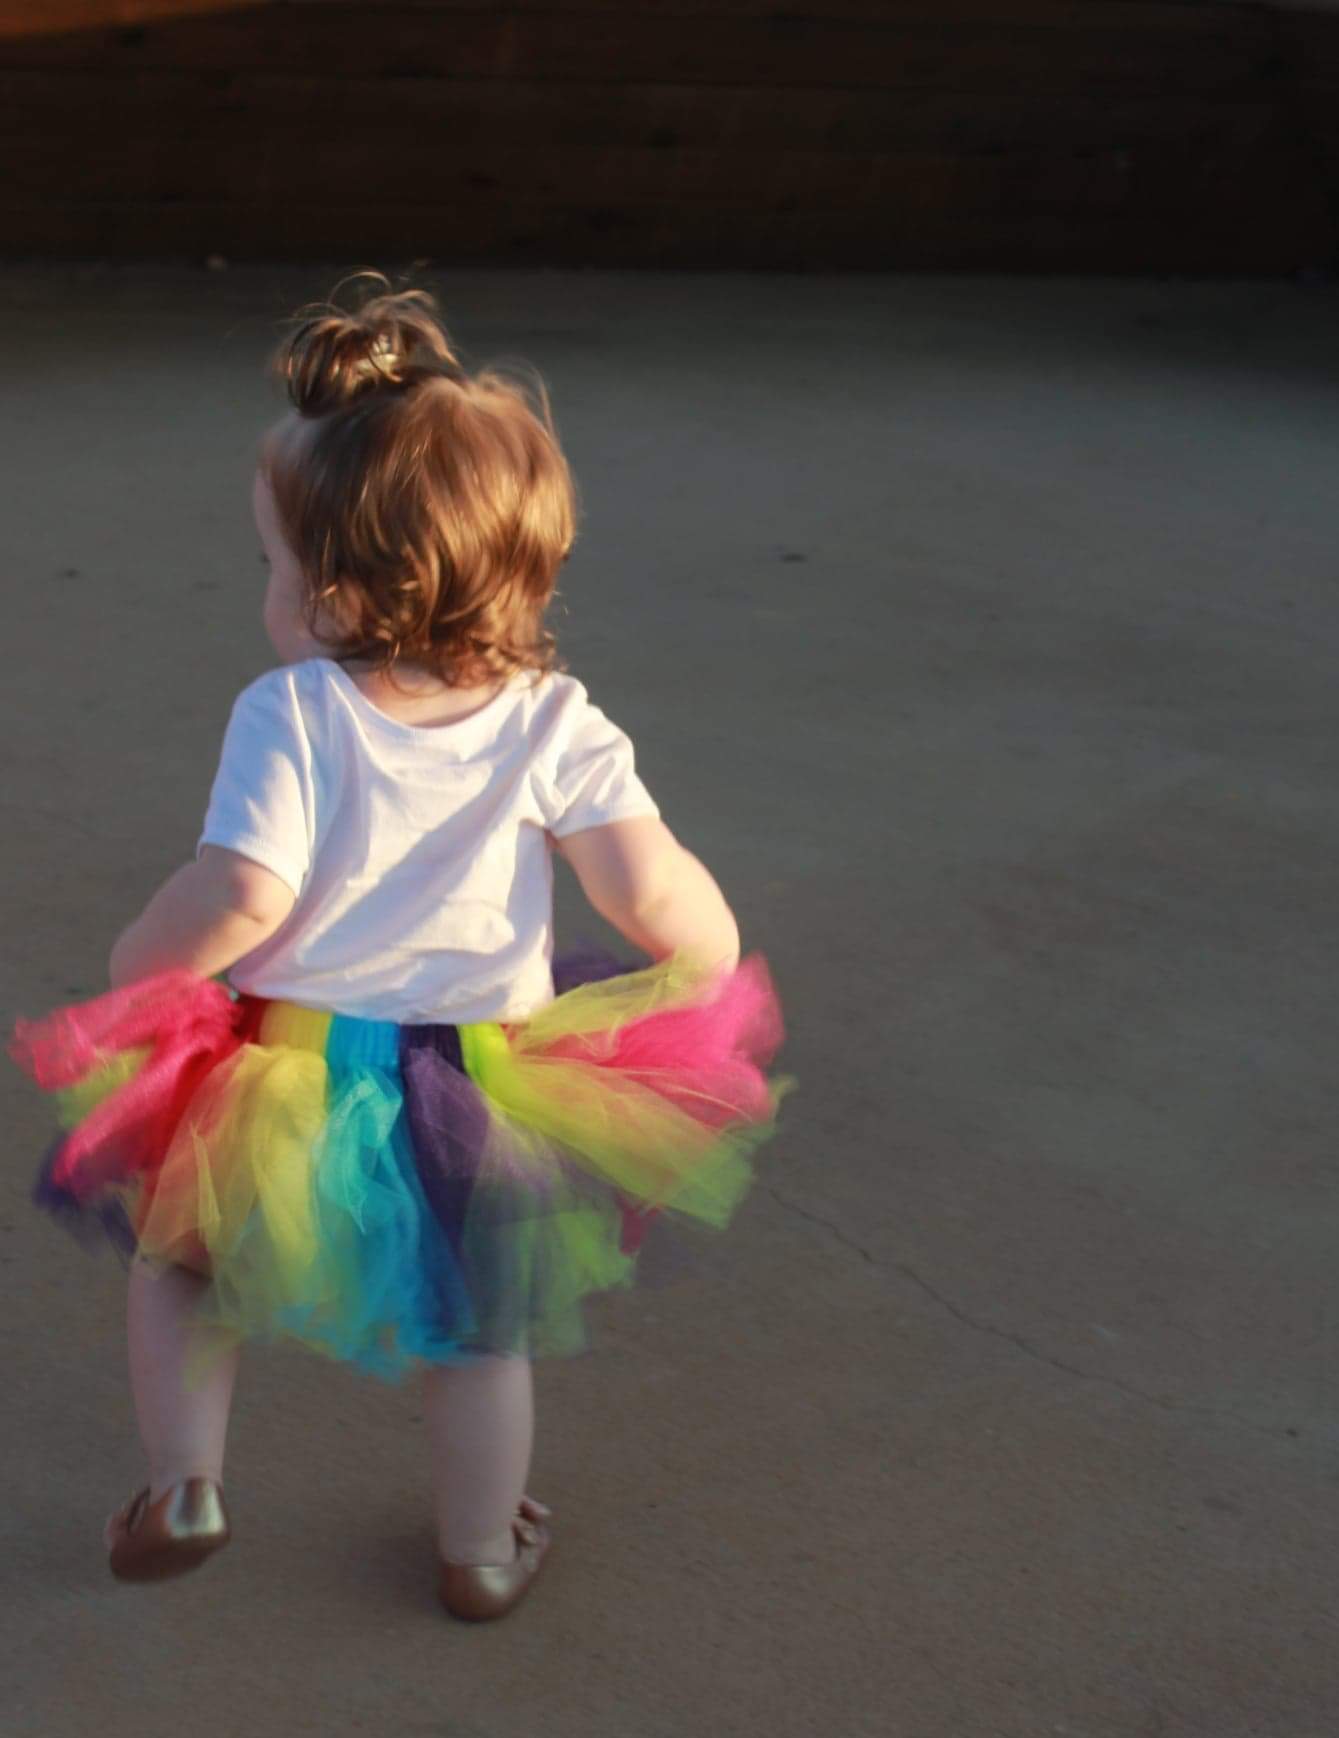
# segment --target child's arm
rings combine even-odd
[[[155,894],[141,916],[124,931],[112,949],[108,973],[113,988],[174,968],[185,968],[210,978],[242,958],[277,930],[297,902],[294,892],[280,877],[237,852],[206,844],[198,861],[183,866]]]
[[[573,869],[591,906],[630,942],[659,960],[681,951],[713,966],[735,967],[739,958],[740,942],[736,921],[716,882],[701,863],[686,851],[660,819],[638,817],[581,830],[554,840],[555,847]]]

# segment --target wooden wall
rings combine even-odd
[[[1332,266],[1339,254],[1339,16],[1197,0],[521,0],[419,0],[413,3],[285,0],[201,16],[0,40],[0,250],[7,254],[310,257],[337,261],[790,268],[942,268],[1273,273]]]

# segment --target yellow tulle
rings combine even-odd
[[[59,1124],[66,1130],[73,1129],[108,1097],[137,1075],[153,1051],[150,1046],[139,1046],[119,1053],[73,1085],[53,1091],[51,1095]]]
[[[618,1029],[631,1021],[672,1008],[681,1008],[709,991],[718,974],[682,952],[641,970],[577,986],[530,1016],[513,1034],[513,1045],[523,1054],[546,1049],[559,1039]]]
[[[270,1284],[279,1299],[300,1298],[318,1249],[310,1180],[313,1158],[326,1119],[328,1068],[323,1058],[312,1051],[250,1045],[207,1077],[175,1134],[138,1227],[142,1253],[171,1260],[180,1252],[202,1243],[220,1273],[232,1270],[246,1243],[263,1235]]]
[[[532,1055],[530,1043],[511,1044],[499,1026],[477,1025],[461,1027],[462,1052],[469,1075],[503,1115],[497,1138],[534,1153],[541,1168],[554,1142],[576,1155],[599,1179],[642,1208],[670,1207],[714,1226],[725,1226],[749,1185],[751,1170],[738,1143],[703,1125],[641,1083],[605,1068],[571,1059]],[[576,1030],[598,1030],[609,1023],[605,1020]]]

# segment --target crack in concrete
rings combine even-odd
[[[1187,1413],[1229,1422],[1239,1428],[1274,1440],[1295,1441],[1299,1433],[1292,1429],[1264,1426],[1220,1409],[1181,1402],[1145,1391],[1114,1377],[1082,1369],[1039,1349],[1020,1335],[975,1318],[942,1293],[904,1260],[883,1261],[847,1234],[841,1226],[788,1198],[774,1185],[765,1185],[766,1192],[786,1211],[822,1228],[871,1266],[882,1271],[892,1270],[904,1276],[953,1318],[973,1331],[1004,1342],[1034,1361],[1081,1380],[1112,1388],[1135,1399],[1172,1413]]]

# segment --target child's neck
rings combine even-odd
[[[341,666],[366,698],[379,710],[400,721],[425,727],[453,722],[478,710],[495,696],[504,684],[501,679],[474,687],[450,687],[433,671],[414,664],[397,664],[393,681],[375,668],[369,659],[340,660]]]

